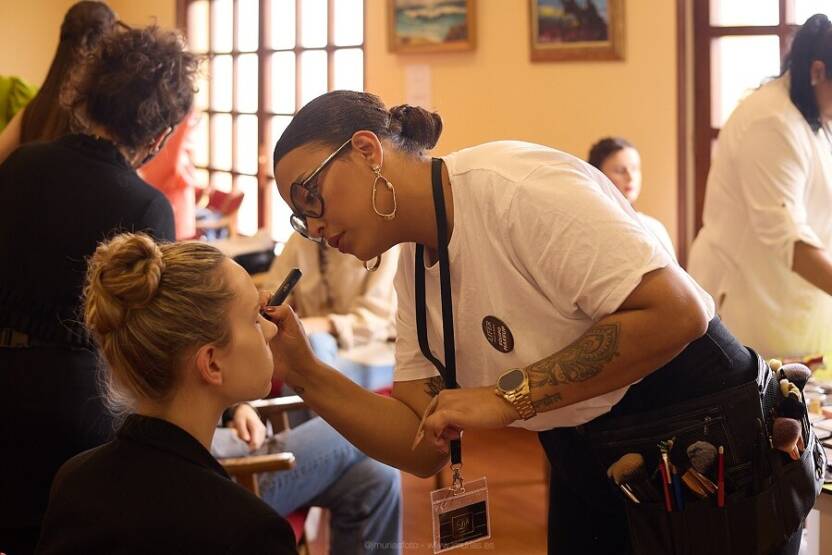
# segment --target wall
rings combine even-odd
[[[0,74],[20,76],[28,82],[39,85],[45,77],[58,43],[60,26],[64,15],[70,6],[74,4],[74,0],[31,0],[15,2],[13,8],[9,5],[13,0],[0,0],[3,6],[0,22]]]
[[[385,1],[366,0],[367,89],[380,95],[389,106],[405,101],[405,66],[409,64],[430,64],[433,107],[441,113],[446,127],[436,151],[440,153],[495,139],[520,139],[546,144],[585,158],[592,143],[603,135],[621,135],[633,141],[641,151],[644,169],[644,187],[638,208],[662,220],[676,242],[677,160],[676,55],[675,2],[635,0],[626,1],[626,62],[529,62],[529,11],[527,0],[478,0],[477,5],[477,48],[473,52],[424,55],[391,54],[387,50]]]
[[[109,5],[116,11],[122,21],[135,26],[152,24],[155,21],[159,26],[166,27],[174,27],[176,23],[175,19],[176,7],[176,0],[106,0]]]

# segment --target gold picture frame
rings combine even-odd
[[[532,61],[570,61],[625,60],[625,0],[529,0],[530,22],[529,31]]]
[[[452,52],[473,50],[476,45],[475,0],[388,0],[388,50],[397,53],[421,53]]]

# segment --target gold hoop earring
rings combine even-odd
[[[397,201],[395,189],[391,182],[381,174],[381,170],[380,166],[376,166],[371,168],[375,176],[372,192],[372,207],[375,213],[382,218],[388,221],[392,220],[396,217],[397,209]],[[383,213],[378,209],[376,200],[378,181],[382,181],[393,196],[393,207],[391,212],[387,213]]]
[[[380,263],[381,263],[382,255],[380,255],[376,257],[374,265],[370,266],[368,266],[367,261],[363,261],[363,265],[365,269],[369,272],[374,272],[379,269]]]

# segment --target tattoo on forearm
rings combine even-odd
[[[548,410],[554,407],[562,398],[561,394],[557,393],[547,395],[540,399],[532,403],[537,412],[543,412]]]
[[[604,366],[618,354],[619,324],[614,323],[595,326],[591,328],[581,337],[561,351],[529,366],[528,371],[529,381],[532,388],[550,385],[558,385],[582,382],[599,374]]]
[[[440,376],[434,376],[427,381],[425,385],[425,392],[431,397],[436,397],[439,393],[439,392],[445,388],[444,379]]]

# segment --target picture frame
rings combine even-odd
[[[475,0],[388,0],[388,50],[397,53],[422,53],[453,52],[473,50],[476,45]]]
[[[570,61],[625,60],[625,0],[529,0],[531,61]]]

